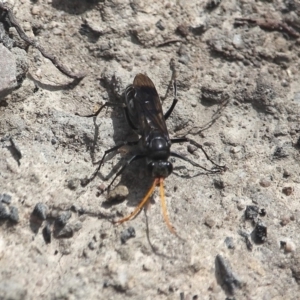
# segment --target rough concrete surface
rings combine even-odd
[[[34,38],[74,72],[86,72],[87,76],[77,85],[69,85],[73,81],[62,74],[33,47],[25,47],[29,69],[21,87],[0,101],[0,189],[1,199],[0,254],[0,299],[227,299],[299,299],[300,269],[299,151],[300,79],[300,38],[283,26],[268,28],[252,20],[267,17],[291,27],[300,35],[300,5],[298,0],[244,1],[166,1],[122,0],[107,1],[61,0],[9,1],[13,12],[27,35]],[[110,155],[94,180],[84,188],[81,184],[83,179],[92,175],[97,166],[92,163],[101,158],[105,150],[120,142],[137,138],[124,118],[122,109],[107,108],[101,112],[97,119],[80,117],[74,113],[89,114],[106,101],[121,102],[124,90],[137,73],[146,73],[154,82],[160,95],[164,97],[171,78],[170,59],[175,59],[179,102],[167,122],[171,138],[186,136],[202,144],[213,161],[227,166],[226,173],[200,176],[201,170],[179,159],[174,159],[174,172],[164,181],[169,217],[177,232],[178,237],[169,231],[163,219],[158,187],[146,208],[133,220],[117,226],[110,221],[128,215],[143,197],[153,180],[147,174],[144,160],[138,161],[127,168],[115,185],[121,184],[129,188],[124,201],[109,201],[99,192],[109,184],[113,171],[120,167],[130,155],[129,148],[118,151],[116,156]],[[171,149],[207,167],[212,167],[200,150],[184,143],[173,145]],[[163,102],[164,112],[172,104],[172,88]],[[236,23],[236,18],[251,18],[251,22]],[[8,32],[12,38],[18,39],[11,27]],[[10,50],[16,56],[18,50]]]
[[[17,87],[16,72],[16,63],[14,55],[5,47],[1,44],[0,45],[0,55],[1,59],[0,64],[1,75],[0,80],[0,97],[2,98],[4,97]]]

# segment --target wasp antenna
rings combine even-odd
[[[113,223],[117,224],[121,224],[135,217],[139,212],[145,205],[149,198],[152,194],[155,188],[159,181],[159,179],[155,179],[152,185],[145,196],[139,204],[131,214],[124,218],[114,222]]]
[[[163,183],[164,179],[162,178],[159,179],[160,187],[160,193],[162,209],[164,219],[167,225],[169,230],[174,234],[176,234],[176,232],[174,228],[170,222],[168,217],[166,204],[164,191],[164,187]]]

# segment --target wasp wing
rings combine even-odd
[[[135,104],[139,109],[139,125],[143,135],[146,140],[147,136],[153,131],[160,131],[163,136],[169,141],[169,136],[164,117],[160,98],[155,87],[153,83],[149,77],[143,74],[137,74],[133,82],[133,86],[135,90]]]

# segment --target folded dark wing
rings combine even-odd
[[[136,101],[136,105],[139,106],[140,111],[139,115],[140,119],[140,126],[143,128],[145,136],[154,130],[159,131],[169,140],[168,132],[165,121],[162,109],[161,101],[158,94],[156,89],[153,83],[149,77],[143,74],[137,74],[133,82],[133,85],[136,92],[135,97]]]

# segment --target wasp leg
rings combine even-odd
[[[117,150],[123,146],[128,145],[130,146],[137,145],[139,141],[127,142],[129,141],[124,141],[124,142],[109,149],[105,151],[103,156],[99,163],[97,168],[94,172],[90,178],[84,179],[81,183],[82,186],[85,186],[91,182],[96,176],[104,162],[106,155],[116,150]]]
[[[164,115],[164,119],[167,120],[173,111],[178,101],[179,100],[175,98],[174,97],[173,102],[171,106],[168,110]]]
[[[183,160],[188,162],[193,165],[193,166],[198,167],[208,172],[212,172],[215,173],[218,171],[214,171],[207,169],[206,168],[191,160],[185,157],[184,157],[177,153],[173,152],[172,153],[171,151],[170,156],[176,157]]]
[[[190,141],[186,138],[178,138],[176,139],[171,139],[171,143],[173,144],[174,143],[182,143]]]
[[[178,101],[177,96],[177,91],[176,76],[176,72],[173,68],[173,71],[171,81],[173,81],[173,91],[174,97],[173,102],[171,106],[168,110],[164,115],[164,119],[167,120],[171,114],[175,107]]]
[[[117,173],[114,178],[108,186],[104,191],[107,190],[109,190],[112,185],[117,178],[117,177],[121,175],[128,165],[129,165],[134,161],[145,157],[145,155],[138,154],[136,155],[135,155],[128,160],[121,168]]]
[[[188,162],[194,166],[202,169],[210,173],[219,173],[221,171],[226,170],[226,167],[224,166],[219,166],[214,163],[217,167],[217,169],[212,169],[210,170],[202,166],[186,157],[184,157],[177,153],[171,151],[170,156],[176,157],[183,160]]]
[[[222,166],[217,164],[211,159],[210,158],[204,149],[202,145],[201,145],[195,141],[187,138],[180,138],[176,139],[171,139],[171,143],[178,143],[189,142],[198,148],[200,148],[204,154],[207,159],[208,160],[214,165],[218,168],[222,170],[226,170],[226,166]]]
[[[130,102],[129,101],[128,99],[132,99],[132,101],[134,97],[136,92],[133,86],[134,85],[129,85],[125,90],[125,95],[126,103]],[[125,116],[127,121],[130,126],[134,131],[138,129],[131,120],[129,111],[127,106],[125,105],[124,109],[125,113]]]
[[[217,164],[212,160],[210,158],[204,149],[202,145],[201,145],[195,141],[191,139],[187,139],[187,141],[188,141],[195,146],[201,149],[204,154],[209,161],[218,168],[222,170],[223,171],[227,170],[226,169],[226,166],[222,166]]]
[[[95,113],[88,115],[81,115],[77,113],[74,114],[82,117],[97,117],[99,114],[103,109],[103,108],[108,107],[117,107],[126,108],[125,104],[123,103],[121,103],[107,102],[103,104]]]

